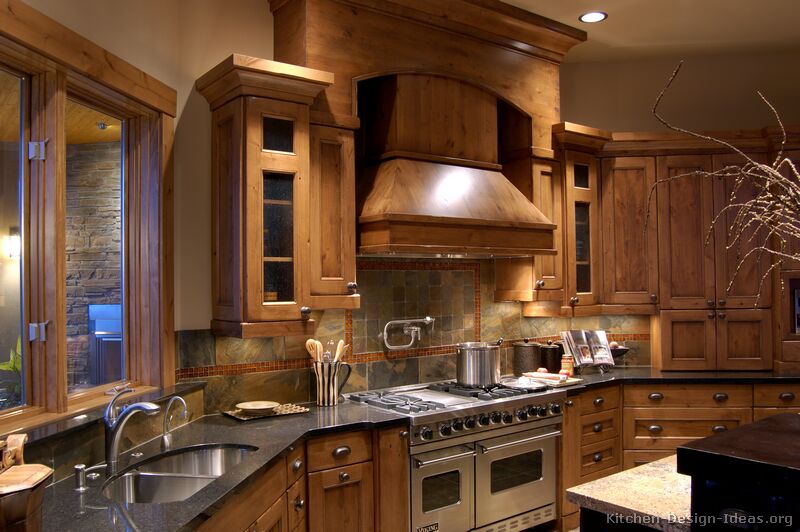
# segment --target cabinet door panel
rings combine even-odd
[[[309,510],[309,529],[314,531],[335,532],[350,532],[354,531],[371,532],[374,528],[373,489],[373,472],[372,461],[308,474]]]
[[[534,292],[536,300],[563,300],[563,248],[562,183],[561,168],[559,163],[552,161],[535,160],[533,164],[533,195],[532,202],[551,222],[557,225],[554,235],[554,245],[557,255],[539,255],[534,257]]]
[[[565,402],[564,417],[562,427],[561,468],[559,478],[561,501],[561,515],[564,516],[578,511],[579,507],[567,499],[566,490],[581,483],[580,472],[581,444],[581,416],[580,412],[581,402],[581,397],[575,396]]]
[[[717,312],[717,361],[718,369],[725,370],[763,370],[772,368],[771,314],[770,310],[732,310],[724,312]]]
[[[286,494],[276,501],[265,513],[260,516],[250,529],[253,532],[289,532],[286,503]]]
[[[602,193],[601,207],[603,222],[602,254],[603,258],[603,302],[611,304],[647,304],[656,302],[658,289],[658,272],[657,205],[655,201],[650,202],[650,211],[648,219],[648,202],[655,179],[655,160],[651,157],[620,157],[603,160],[601,184]]]
[[[761,245],[769,245],[769,237],[763,227],[755,226],[744,231],[738,239],[732,233],[738,209],[726,208],[726,206],[748,201],[756,197],[757,192],[753,184],[743,181],[738,187],[735,178],[716,178],[714,185],[715,217],[725,210],[716,223],[715,230],[716,256],[716,287],[717,307],[754,309],[756,302],[761,309],[771,306],[771,279],[765,276],[770,269],[771,257],[768,253],[747,255]],[[721,170],[728,166],[743,166],[745,159],[737,154],[713,155],[714,171]],[[765,154],[749,154],[755,162],[766,163],[767,159]]]
[[[601,284],[599,253],[601,248],[599,227],[600,221],[598,201],[599,197],[597,163],[593,156],[581,152],[565,151],[566,221],[566,249],[567,265],[566,276],[568,301],[574,306],[594,305],[598,302]]]
[[[374,453],[377,483],[376,488],[376,522],[379,532],[408,532],[410,525],[410,472],[409,441],[408,426],[387,428],[376,432],[373,439],[376,443]]]
[[[713,216],[713,189],[711,180],[697,176],[675,177],[698,171],[712,171],[711,156],[665,156],[657,158],[657,178],[661,182],[658,189],[658,225],[660,296],[661,308],[672,309],[700,309],[714,306],[715,292],[714,243],[712,234],[710,242],[706,243]]]
[[[355,282],[355,183],[353,135],[351,131],[315,125],[311,127],[310,200],[311,275],[310,280],[311,307],[316,308],[353,308],[358,306],[359,296],[348,291],[348,282]]]
[[[706,370],[715,369],[717,364],[716,355],[717,340],[716,335],[716,313],[712,311],[698,310],[691,311],[662,311],[660,316],[661,356],[662,369],[669,370]]]

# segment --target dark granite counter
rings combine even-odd
[[[257,446],[258,450],[250,453],[244,461],[185,501],[160,504],[117,504],[103,497],[99,492],[104,478],[89,482],[90,490],[82,494],[75,491],[73,477],[47,487],[43,505],[43,524],[45,530],[71,531],[104,530],[120,530],[165,531],[194,529],[230,498],[235,496],[253,474],[267,470],[274,461],[283,455],[289,446],[306,437],[332,432],[374,428],[407,423],[407,417],[360,404],[346,402],[336,407],[321,408],[311,405],[310,413],[241,422],[219,414],[205,416],[174,431],[173,448],[203,443],[233,443]],[[157,438],[136,449],[143,452],[145,459],[158,453],[160,443]],[[119,465],[123,468],[138,460],[124,454]]]
[[[789,376],[777,375],[769,371],[759,372],[725,372],[721,371],[691,372],[660,371],[649,367],[616,367],[606,374],[590,373],[578,376],[585,382],[566,388],[568,395],[575,395],[587,389],[615,384],[652,384],[656,383],[673,384],[725,384],[800,383],[800,375]]]

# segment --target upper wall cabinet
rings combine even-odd
[[[311,125],[308,108],[320,91],[332,83],[334,77],[329,73],[234,54],[197,81],[197,87],[212,107],[212,220],[213,224],[212,263],[213,330],[221,334],[245,337],[312,333],[313,321],[309,319],[312,308],[357,308],[359,300],[355,285],[353,140],[351,131]]]

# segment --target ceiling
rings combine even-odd
[[[588,35],[587,41],[573,48],[566,56],[565,63],[617,61],[643,59],[652,57],[727,54],[746,52],[764,52],[800,48],[800,6],[798,0],[502,0],[507,3],[586,31]],[[595,24],[585,24],[578,21],[578,16],[588,11],[605,11],[609,16],[606,21]]]

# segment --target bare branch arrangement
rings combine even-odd
[[[764,256],[771,257],[770,266],[760,279],[757,301],[761,297],[764,285],[769,279],[773,270],[780,268],[785,261],[800,261],[800,174],[794,163],[784,156],[787,134],[779,114],[759,90],[758,95],[773,113],[782,133],[781,147],[771,165],[759,163],[729,142],[672,125],[659,114],[658,107],[682,67],[682,60],[675,69],[656,100],[652,112],[659,121],[669,129],[724,146],[742,157],[743,164],[729,166],[713,172],[699,171],[659,178],[651,188],[645,225],[648,221],[650,201],[658,186],[677,180],[689,178],[729,180],[733,184],[723,209],[717,213],[708,230],[706,244],[710,240],[717,225],[729,221],[726,245],[726,250],[736,250],[738,263],[726,290],[731,290],[740,271],[752,261],[761,261]]]

